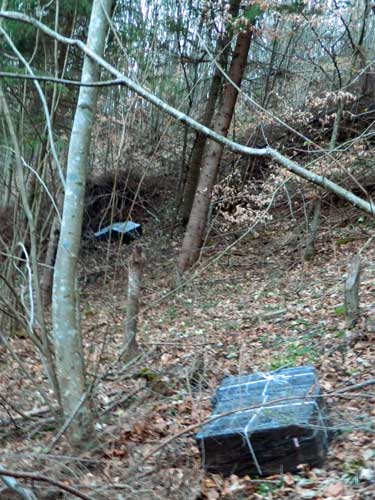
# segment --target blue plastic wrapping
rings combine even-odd
[[[289,368],[272,372],[229,377],[223,380],[215,395],[213,402],[212,421],[204,425],[196,436],[205,468],[209,471],[226,475],[234,474],[256,474],[261,476],[293,470],[300,464],[320,465],[324,460],[328,447],[327,418],[325,407],[314,367],[304,366],[295,368]]]

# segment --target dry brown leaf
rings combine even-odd
[[[216,500],[220,498],[220,493],[215,489],[211,489],[207,491],[205,495],[206,495],[207,500]]]
[[[292,474],[288,473],[287,473],[283,475],[283,480],[285,485],[288,486],[293,486],[291,485],[295,484],[295,480]]]
[[[341,482],[337,482],[330,485],[324,490],[325,495],[331,497],[336,498],[340,497],[345,494],[346,490],[345,484]]]

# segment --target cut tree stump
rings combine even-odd
[[[123,355],[122,357],[123,361],[129,361],[138,356],[141,352],[136,339],[138,314],[139,310],[139,298],[140,294],[143,269],[146,261],[146,257],[143,249],[141,245],[135,245],[132,253],[129,259],[128,270],[128,293],[127,312],[125,320],[125,341]]]
[[[319,197],[314,201],[312,221],[309,230],[309,234],[308,234],[306,246],[304,254],[304,260],[309,261],[313,259],[315,254],[315,244],[320,224],[321,208],[321,198]]]
[[[345,285],[345,309],[346,323],[348,328],[353,328],[357,322],[359,315],[359,296],[360,274],[361,267],[360,258],[359,254],[356,254],[352,260],[350,265],[347,279]]]

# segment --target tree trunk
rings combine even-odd
[[[37,253],[37,233],[33,214],[28,199],[22,161],[21,149],[20,148],[8,105],[3,90],[1,83],[0,86],[0,112],[2,109],[7,124],[15,155],[15,183],[21,198],[22,205],[28,225],[28,230],[30,241],[30,257],[27,257],[27,267],[29,267],[29,278],[31,282],[32,290],[30,294],[29,300],[35,304],[35,319],[31,313],[28,322],[28,333],[30,337],[36,339],[34,330],[36,326],[40,329],[41,335],[41,342],[37,341],[36,344],[40,351],[42,364],[44,365],[48,378],[51,384],[55,395],[58,400],[60,399],[58,383],[56,376],[51,348],[43,313],[41,290],[39,284],[39,275]]]
[[[97,87],[81,87],[74,119],[68,154],[66,186],[60,235],[55,266],[53,289],[53,338],[54,342],[57,374],[60,388],[63,415],[66,420],[74,413],[76,414],[67,431],[68,437],[72,444],[78,448],[87,445],[94,436],[94,422],[89,397],[85,397],[86,383],[80,324],[76,269],[81,237],[85,185],[91,133],[94,120],[97,97]],[[107,24],[106,12],[109,16],[112,0],[94,0],[90,20],[87,45],[92,51],[100,56],[103,56]],[[82,74],[82,82],[93,82],[99,79],[99,66],[89,57],[85,56]]]
[[[127,310],[125,322],[125,347],[123,359],[127,361],[139,355],[140,351],[136,338],[139,307],[139,298],[140,294],[143,269],[146,261],[146,257],[141,245],[135,245],[135,246],[129,260],[128,275],[128,293]]]
[[[194,199],[198,183],[204,150],[207,140],[207,136],[199,131],[194,141],[188,173],[184,188],[183,201],[181,216],[184,227],[188,222]],[[200,123],[210,128],[217,100],[219,96],[222,86],[222,73],[216,65],[210,88],[205,110]],[[226,69],[230,46],[232,36],[227,33],[218,39],[216,53],[220,54],[219,59],[219,65],[224,70]],[[233,0],[230,5],[229,12],[232,18],[237,17],[239,9],[240,0]]]
[[[315,255],[315,244],[318,233],[320,223],[321,213],[321,198],[319,197],[314,201],[313,210],[313,216],[311,224],[309,228],[309,234],[308,234],[306,246],[304,254],[304,260],[309,261],[313,259]],[[329,150],[333,152],[336,148],[339,129],[343,112],[343,103],[340,98],[338,105],[334,123],[330,141]]]
[[[207,144],[202,164],[198,185],[183,242],[178,264],[179,270],[181,274],[197,260],[204,237],[209,206],[220,163],[224,145],[210,140]],[[227,136],[231,122],[238,93],[237,88],[227,81],[223,92],[222,105],[216,114],[214,121],[214,131],[224,136]],[[253,32],[249,29],[238,35],[237,41],[229,72],[229,78],[236,86],[240,86],[246,65],[247,57]]]
[[[53,278],[53,272],[57,250],[59,236],[59,232],[60,224],[59,219],[57,215],[54,215],[50,231],[45,261],[44,263],[45,267],[42,274],[41,285],[42,299],[44,307],[48,307],[51,303],[52,298]]]
[[[322,188],[349,202],[349,203],[374,217],[375,211],[375,204],[370,200],[366,200],[358,196],[321,174],[317,174],[285,156],[276,149],[269,146],[261,148],[250,147],[242,145],[222,136],[213,130],[204,126],[189,116],[171,106],[136,83],[95,53],[88,47],[78,39],[73,39],[59,35],[42,23],[28,16],[18,12],[8,11],[0,11],[0,17],[8,19],[23,22],[35,26],[44,33],[48,35],[56,38],[63,43],[73,44],[78,48],[119,80],[119,83],[167,113],[184,124],[188,124],[191,128],[204,133],[213,140],[225,146],[231,151],[244,155],[258,157],[263,157],[272,159],[282,167],[313,184]]]

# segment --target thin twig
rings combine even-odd
[[[8,489],[12,490],[25,500],[38,500],[37,498],[31,490],[27,488],[25,488],[18,484],[18,483],[14,477],[13,477],[2,475],[2,473],[4,470],[0,465],[0,478],[2,482],[6,485]]]
[[[151,345],[164,346],[162,345],[169,346],[184,346],[193,347],[198,346],[217,345],[219,341],[213,342],[193,343],[185,343],[177,341],[175,342],[141,342],[145,345]]]
[[[130,468],[129,474],[133,473],[141,465],[171,442],[177,439],[183,435],[191,432],[204,425],[215,421],[219,419],[239,412],[256,410],[256,409],[274,405],[274,404],[294,400],[300,400],[311,399],[311,396],[301,397],[300,395],[295,397],[289,397],[268,401],[266,403],[234,409],[227,412],[212,416],[211,415],[202,421],[189,426],[177,433],[165,439],[161,444],[157,446],[142,458],[140,461]],[[331,392],[314,396],[317,398],[341,397],[341,394],[366,386],[375,384],[375,379],[370,379],[370,380]]]
[[[67,85],[72,85],[82,87],[106,87],[110,86],[119,85],[122,83],[121,79],[117,79],[109,80],[94,82],[84,82],[47,76],[33,75],[20,74],[7,72],[0,72],[0,78],[13,78],[25,80],[33,80],[50,82],[62,84]]]
[[[0,17],[3,18],[16,20],[28,23],[39,29],[44,33],[51,37],[69,45],[76,46],[99,65],[110,73],[116,78],[121,79],[121,84],[132,90],[149,102],[161,109],[181,122],[206,135],[213,140],[227,146],[228,149],[234,152],[256,157],[266,157],[274,160],[288,170],[298,176],[335,194],[368,213],[373,216],[375,212],[375,205],[371,200],[367,201],[361,198],[321,175],[316,174],[285,156],[278,151],[268,146],[264,148],[253,148],[244,146],[229,139],[204,126],[182,112],[167,104],[159,98],[142,87],[126,76],[93,51],[80,40],[67,37],[58,33],[36,19],[21,13],[1,10]],[[18,52],[7,33],[0,26],[0,31],[17,54],[20,59],[22,56]]]
[[[6,336],[0,331],[0,339],[6,347],[11,356],[18,364],[20,369],[23,374],[31,383],[39,393],[50,410],[53,415],[56,414],[52,404],[49,399],[46,393],[43,389],[39,387],[31,375],[25,367],[25,364],[18,355],[15,350],[13,350]]]
[[[110,404],[101,414],[101,416],[102,416],[108,413],[116,407],[120,405],[121,404],[123,404],[133,397],[138,393],[146,389],[146,386],[142,387],[140,387],[127,394],[126,394],[120,398],[117,399]]]
[[[94,500],[94,498],[86,495],[78,491],[77,489],[60,482],[37,473],[33,473],[21,471],[22,472],[16,472],[8,470],[1,468],[0,473],[1,476],[7,476],[16,478],[29,479],[33,481],[39,481],[48,483],[70,493],[75,496],[84,500]]]
[[[75,408],[71,414],[66,420],[60,429],[47,448],[46,453],[49,453],[57,443],[66,431],[73,421],[78,412],[85,401],[89,393],[89,391],[85,391]]]
[[[370,379],[366,381],[343,388],[335,391],[332,395],[337,395],[342,394],[346,392],[352,391],[371,385],[375,385],[375,377],[374,379]],[[327,394],[330,395],[332,394]]]

